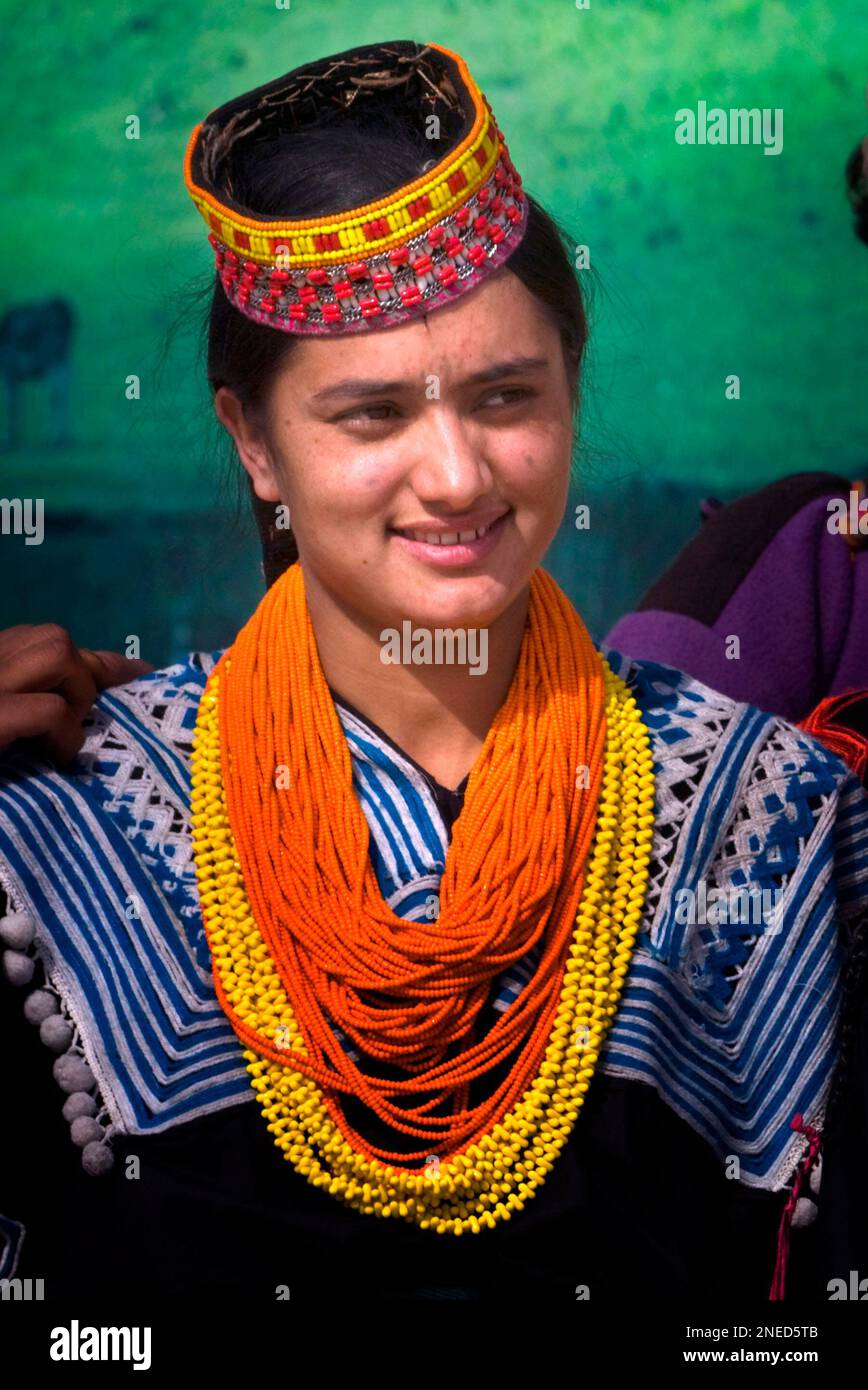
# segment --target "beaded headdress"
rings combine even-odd
[[[329,334],[388,327],[447,304],[473,287],[505,261],[521,241],[527,222],[527,199],[490,106],[460,56],[439,45],[397,41],[360,47],[311,62],[214,110],[191,133],[184,164],[185,185],[208,227],[221,282],[230,302],[251,319],[294,334]],[[362,205],[299,220],[264,215],[232,196],[235,162],[247,144],[340,122],[356,103],[378,104],[387,115],[412,121],[431,142],[432,160],[421,159],[419,176]]]

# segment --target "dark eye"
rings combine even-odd
[[[375,415],[374,412],[394,410],[396,408],[389,403],[367,406],[360,406],[352,411],[340,417],[340,421],[354,421],[359,420],[376,423],[388,417],[384,415]]]
[[[504,402],[507,405],[515,403],[518,400],[531,396],[533,392],[526,388],[502,388],[493,393],[483,401],[483,405],[494,404],[493,397],[499,396],[504,397],[512,397]]]

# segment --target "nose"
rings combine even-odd
[[[485,456],[482,432],[443,402],[437,402],[424,414],[412,446],[416,462],[411,474],[412,486],[419,499],[430,507],[456,513],[469,510],[481,498],[490,495],[492,490],[492,470]]]

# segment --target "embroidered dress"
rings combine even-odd
[[[857,776],[819,741],[777,717],[729,699],[670,666],[630,658],[601,644],[612,669],[631,688],[652,737],[656,794],[652,871],[642,925],[619,1007],[576,1127],[534,1200],[503,1227],[455,1240],[347,1210],[284,1164],[263,1126],[237,1038],[218,1003],[198,901],[189,817],[191,736],[205,679],[221,653],[203,653],[100,695],[87,721],[87,738],[72,771],[61,774],[15,745],[0,765],[0,881],[5,892],[6,974],[0,1011],[8,1068],[2,1101],[14,1140],[4,1146],[0,1212],[7,1239],[0,1276],[44,1277],[49,1297],[110,1290],[121,1265],[126,1289],[166,1293],[213,1289],[254,1297],[287,1283],[295,1296],[326,1296],[337,1276],[374,1297],[574,1296],[580,1284],[599,1297],[623,1297],[624,1272],[671,1297],[697,1291],[767,1297],[782,1208],[809,1142],[793,1117],[821,1132],[837,1063],[850,943],[868,909],[868,797]],[[353,786],[370,828],[370,855],[384,901],[398,916],[417,921],[436,913],[440,878],[463,791],[443,788],[357,710],[335,700],[352,759]],[[868,1258],[868,1223],[859,1190],[866,1152],[865,1025],[857,1010],[842,1122],[826,1146],[822,1187],[815,1166],[793,1229],[788,1291],[826,1298],[825,1283]],[[501,975],[487,1005],[488,1021],[512,1006],[534,972],[536,950]],[[721,920],[709,904],[738,897],[751,909],[741,920]]]

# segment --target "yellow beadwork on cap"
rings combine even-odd
[[[472,128],[464,140],[432,169],[395,192],[342,213],[296,220],[256,219],[242,215],[222,204],[218,198],[196,184],[192,175],[192,156],[204,123],[198,123],[191,134],[184,159],[184,178],[189,194],[208,227],[222,243],[253,261],[267,266],[275,261],[274,242],[287,245],[280,264],[291,267],[343,261],[363,249],[367,255],[387,251],[440,222],[449,212],[465,203],[490,177],[504,148],[491,109],[460,56],[434,43],[427,46],[455,59],[477,112]],[[388,222],[388,231],[377,237],[364,236],[358,229],[381,218]],[[414,217],[407,211],[409,205],[424,198],[430,200],[430,209]],[[314,247],[314,237],[336,237],[337,245],[327,252]],[[464,183],[453,191],[449,182],[461,178]]]

